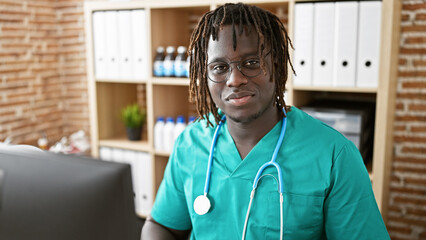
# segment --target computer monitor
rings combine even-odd
[[[59,240],[108,240],[135,240],[140,238],[134,204],[130,165],[103,161],[79,156],[58,154],[38,151],[14,151],[0,146],[0,239],[11,239],[15,240],[28,239]]]

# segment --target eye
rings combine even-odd
[[[209,68],[208,69],[211,73],[216,74],[222,74],[227,72],[229,68],[229,65],[223,62],[213,62],[208,65]]]
[[[244,60],[242,66],[243,68],[254,69],[260,68],[260,60],[257,58],[254,58],[250,59]]]

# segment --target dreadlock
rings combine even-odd
[[[190,56],[190,101],[196,103],[197,110],[199,119],[206,119],[208,125],[213,126],[208,117],[209,112],[213,114],[217,125],[221,119],[217,107],[213,101],[208,88],[207,77],[207,69],[208,59],[207,52],[210,35],[214,41],[218,39],[218,32],[226,25],[231,25],[233,30],[233,49],[236,50],[237,44],[237,39],[236,34],[240,35],[246,30],[248,34],[252,31],[256,31],[259,39],[258,53],[262,70],[266,73],[266,68],[264,58],[266,46],[271,46],[273,60],[271,76],[275,79],[275,100],[274,104],[283,118],[284,116],[282,107],[287,107],[284,100],[284,93],[288,72],[287,63],[290,63],[291,70],[294,72],[289,56],[289,46],[292,47],[291,41],[284,26],[277,16],[268,11],[255,6],[240,3],[234,4],[228,3],[218,8],[208,12],[203,15],[193,32],[190,41],[188,52]]]

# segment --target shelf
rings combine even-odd
[[[293,84],[293,90],[298,91],[312,91],[325,92],[323,91],[332,92],[342,92],[361,93],[377,93],[377,88],[368,88],[348,87],[330,87],[310,86],[294,86]]]
[[[143,79],[97,79],[94,81],[101,83],[125,83],[142,84],[146,84],[147,82],[147,80]]]
[[[149,152],[150,150],[149,144],[146,140],[136,141],[131,141],[124,137],[120,138],[107,139],[99,140],[99,146],[111,147],[115,148],[119,148],[131,150]]]
[[[171,156],[170,155],[170,152],[166,151],[156,150],[154,152],[156,156],[167,157]]]
[[[188,78],[184,78],[166,77],[154,77],[152,80],[152,84],[159,85],[163,85],[180,86],[189,86],[189,80]]]
[[[188,46],[192,32],[202,15],[210,10],[229,2],[225,0],[204,1],[196,0],[184,0],[180,1],[168,0],[135,0],[109,2],[97,1],[84,3],[85,7],[87,47],[87,70],[89,86],[89,98],[91,118],[91,140],[93,149],[92,156],[98,156],[99,146],[111,147],[148,152],[152,160],[153,175],[152,177],[153,197],[162,181],[164,170],[169,160],[170,152],[153,150],[153,131],[156,118],[160,116],[166,116],[176,117],[181,114],[187,117],[198,114],[195,104],[189,102],[189,78],[159,77],[150,76],[146,79],[96,79],[94,75],[92,29],[92,12],[104,10],[145,9],[148,27],[147,35],[148,43],[147,56],[152,60],[156,54],[156,47],[161,46]],[[398,30],[399,20],[400,5],[395,1],[383,0],[380,67],[378,88],[299,86],[292,85],[292,77],[290,73],[287,85],[287,91],[288,103],[297,107],[305,106],[315,101],[326,99],[331,100],[367,101],[376,103],[375,116],[376,120],[374,138],[373,159],[366,162],[366,166],[378,205],[385,218],[389,195],[389,174],[391,166],[390,161],[392,154],[392,137],[393,119],[389,117],[394,115],[396,79],[397,75],[397,56],[399,34]],[[136,102],[147,109],[147,124],[143,131],[142,141],[130,141],[126,139],[125,129],[119,116],[122,108]],[[290,38],[294,37],[294,8],[296,2],[313,2],[309,0],[247,0],[242,2],[253,4],[266,9],[277,15],[287,28]],[[152,70],[152,62],[147,68]],[[137,213],[142,218],[145,214]]]

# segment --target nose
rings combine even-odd
[[[242,73],[237,65],[235,64],[230,70],[229,77],[227,81],[226,80],[226,85],[229,87],[238,87],[242,85],[247,84],[248,80],[248,78],[244,75]]]

